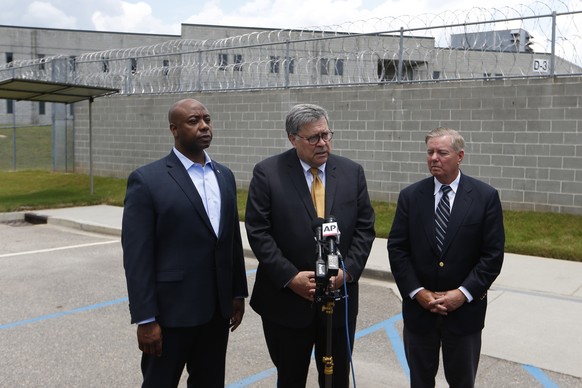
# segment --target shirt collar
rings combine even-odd
[[[461,176],[461,172],[459,169],[459,173],[455,180],[448,185],[449,186],[451,187],[452,191],[456,194],[460,181]],[[434,177],[434,191],[433,195],[436,195],[441,190],[441,186],[443,186],[444,185],[435,178],[437,177]]]
[[[184,155],[174,147],[173,150],[176,155],[187,171],[193,165],[198,164],[193,162]],[[202,151],[204,152],[205,160],[205,165],[209,165],[212,169],[213,167],[212,161],[206,151]]]
[[[310,173],[311,166],[305,162],[303,160],[299,159],[305,174]],[[318,167],[319,172],[323,175],[325,174],[325,171],[326,163],[325,163]]]

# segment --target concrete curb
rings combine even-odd
[[[64,219],[53,217],[48,217],[47,222],[48,224],[65,227],[71,228],[88,232],[109,235],[117,237],[121,237],[121,231],[120,229],[97,224],[93,224],[88,222],[80,222]]]

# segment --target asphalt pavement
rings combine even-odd
[[[502,271],[489,293],[489,303],[486,324],[483,334],[483,355],[524,365],[542,386],[558,386],[547,379],[544,370],[574,377],[574,386],[582,387],[582,263],[506,253]],[[44,223],[112,236],[120,236],[123,208],[103,205],[94,206],[39,210],[28,212],[0,213],[0,223],[25,219],[30,222]],[[390,271],[385,239],[376,238],[363,277],[388,283],[396,291]],[[242,225],[244,249],[248,257],[253,257]]]

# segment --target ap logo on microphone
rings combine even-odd
[[[337,222],[331,222],[327,223],[322,224],[322,236],[326,237],[333,236],[337,236],[338,234],[338,229]]]

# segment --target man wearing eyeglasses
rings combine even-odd
[[[358,164],[343,157],[331,154],[333,133],[330,129],[327,112],[320,106],[309,104],[298,104],[291,109],[286,118],[286,133],[293,148],[262,161],[255,166],[249,189],[245,220],[249,242],[259,262],[250,305],[262,318],[264,334],[270,356],[277,369],[279,387],[305,387],[313,348],[321,387],[325,382],[323,358],[326,354],[326,317],[321,305],[315,302],[316,282],[315,274],[316,244],[313,226],[318,218],[335,217],[340,231],[339,251],[343,259],[337,274],[330,279],[330,289],[339,291],[340,299],[335,302],[332,325],[333,387],[348,387],[351,351],[353,344],[358,306],[358,281],[366,263],[375,236],[374,225],[374,212],[370,202],[363,168]]]

